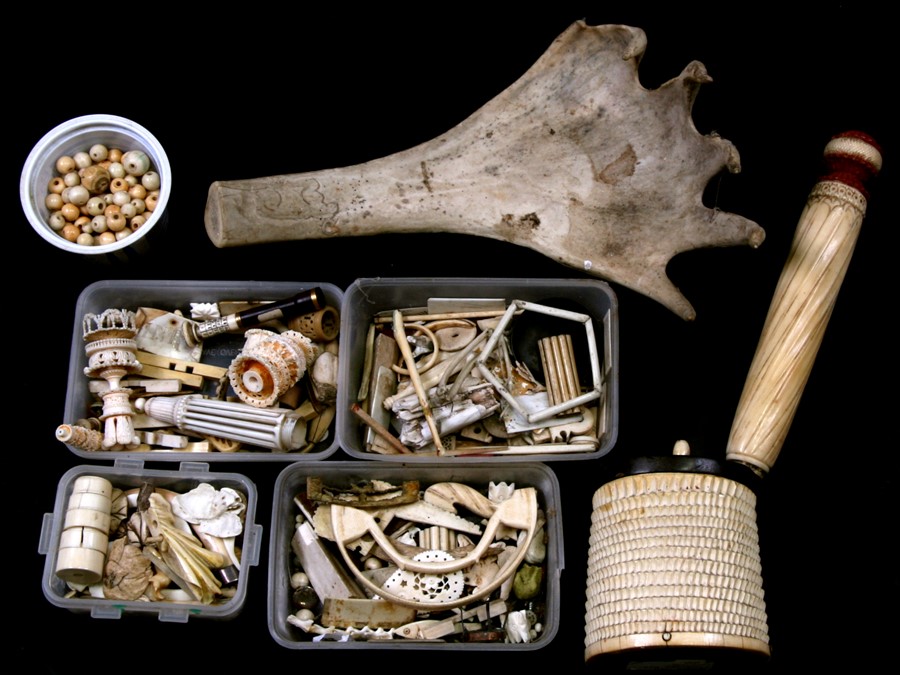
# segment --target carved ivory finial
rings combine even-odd
[[[134,413],[130,400],[131,390],[120,387],[121,379],[127,375],[141,372],[142,366],[136,357],[137,345],[134,339],[137,333],[136,314],[129,310],[112,308],[98,314],[86,314],[83,318],[83,336],[88,363],[83,372],[88,377],[105,379],[110,387],[101,395],[103,399],[103,413],[101,420],[104,424],[104,437],[103,444],[106,449],[122,446],[137,446],[140,442],[135,434],[132,420]]]
[[[699,86],[712,80],[697,60],[656,90],[642,88],[636,71],[647,44],[643,30],[621,25],[589,26],[578,20],[562,33],[536,63],[517,81],[453,129],[416,147],[358,165],[289,175],[214,182],[210,185],[205,215],[206,232],[218,248],[270,242],[399,233],[449,232],[486,237],[529,247],[569,267],[619,283],[660,302],[685,319],[695,318],[692,306],[668,278],[665,266],[674,255],[688,250],[744,244],[756,247],[764,240],[764,229],[746,218],[703,205],[703,193],[709,180],[724,169],[736,174],[741,166],[735,146],[716,135],[699,135],[690,117]]]

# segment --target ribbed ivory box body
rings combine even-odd
[[[683,472],[666,472],[623,476],[600,487],[593,496],[587,579],[585,660],[603,654],[655,647],[701,647],[738,649],[769,654],[767,620],[761,572],[755,494],[739,482],[715,475]]]

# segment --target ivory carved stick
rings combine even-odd
[[[872,139],[860,132],[848,132],[831,138],[824,151],[828,171],[812,189],[796,229],[790,253],[777,285],[739,403],[727,446],[726,459],[744,463],[762,476],[770,471],[780,452],[805,387],[855,247],[868,199],[866,183],[880,171],[882,162],[880,149]]]

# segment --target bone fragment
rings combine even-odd
[[[677,76],[653,91],[640,86],[638,67],[648,42],[644,30],[623,25],[590,26],[579,20],[568,27],[518,80],[452,129],[421,145],[358,165],[287,175],[215,182],[210,185],[205,214],[206,233],[218,248],[270,242],[398,233],[450,232],[486,237],[533,249],[571,268],[624,285],[663,304],[684,319],[694,319],[695,309],[667,277],[666,265],[676,254],[694,249],[740,245],[760,246],[766,233],[749,219],[703,205],[704,187],[721,171],[740,172],[737,148],[716,134],[701,135],[692,122],[691,110],[700,86],[711,81],[704,65],[694,60]]]

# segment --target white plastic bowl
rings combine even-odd
[[[134,249],[140,253],[147,245],[148,235],[164,221],[172,184],[171,171],[167,155],[157,139],[144,127],[128,119],[113,115],[97,114],[74,118],[59,125],[50,131],[34,146],[25,163],[20,179],[20,198],[23,209],[32,227],[43,239],[60,249],[82,255],[97,256]],[[110,244],[88,246],[69,241],[50,227],[49,220],[51,214],[45,203],[49,181],[57,174],[56,161],[61,156],[88,150],[97,143],[127,151],[142,150],[150,158],[152,167],[160,176],[159,198],[155,209],[145,223],[129,236]]]

